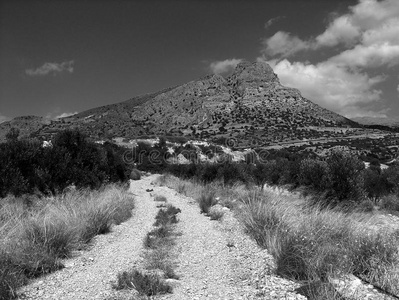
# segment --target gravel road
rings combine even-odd
[[[180,277],[180,283],[174,290],[173,294],[162,296],[158,299],[179,299],[229,299],[233,300],[244,299],[307,299],[293,291],[300,286],[297,283],[278,277],[267,271],[272,269],[274,264],[272,256],[266,250],[262,249],[247,235],[243,231],[241,226],[229,210],[220,221],[211,220],[200,212],[198,205],[194,200],[166,187],[156,187],[153,192],[167,197],[169,203],[181,209],[180,221],[177,225],[177,231],[182,233],[177,239],[175,250],[178,258],[176,272]]]
[[[152,227],[157,210],[156,204],[152,199],[149,193],[144,190],[149,187],[150,179],[145,177],[142,181],[131,181],[130,192],[134,194],[135,202],[135,206],[132,218],[125,222],[112,228],[112,232],[108,234],[97,236],[94,240],[92,249],[88,251],[79,251],[74,258],[64,261],[66,268],[59,271],[37,279],[27,286],[21,289],[21,294],[20,299],[58,299],[62,300],[91,299],[104,299],[115,293],[111,286],[110,282],[115,279],[118,272],[126,270],[141,260],[142,246],[145,235]]]
[[[181,300],[212,299],[307,299],[293,291],[300,286],[294,282],[278,277],[267,271],[273,268],[273,258],[267,251],[258,247],[255,242],[244,233],[241,226],[229,210],[221,221],[213,221],[201,214],[195,201],[166,187],[160,187],[152,184],[158,175],[152,175],[131,183],[130,192],[134,194],[136,206],[132,218],[119,226],[115,226],[109,234],[96,237],[91,250],[78,252],[75,257],[65,261],[66,268],[47,276],[34,280],[21,290],[21,299],[111,299],[118,294],[112,289],[111,284],[118,272],[128,270],[132,267],[143,263],[143,251],[142,242],[146,233],[152,229],[157,209],[153,198],[156,194],[165,196],[168,202],[181,209],[176,230],[181,233],[177,238],[174,250],[176,258],[176,273],[181,277],[172,294],[157,296],[156,299],[177,299]],[[150,194],[145,189],[154,189]]]

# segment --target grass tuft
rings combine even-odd
[[[131,270],[133,271],[119,273],[117,276],[117,283],[113,286],[116,290],[127,289],[136,289],[141,295],[152,296],[160,294],[172,293],[172,287],[164,282],[158,275],[152,274],[145,274],[137,270]]]
[[[156,195],[154,199],[154,201],[159,202],[167,202],[167,198],[165,196],[157,195]]]
[[[201,193],[198,200],[199,205],[201,213],[207,214],[209,213],[209,209],[214,205],[217,204],[217,200],[215,198],[215,192],[210,189],[206,189],[206,187]]]

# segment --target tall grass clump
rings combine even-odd
[[[276,261],[276,272],[282,276],[297,280],[326,283],[332,278],[338,277],[343,274],[353,274],[388,290],[397,292],[398,278],[396,269],[399,262],[398,249],[399,236],[397,232],[372,232],[373,221],[361,219],[352,213],[344,213],[336,209],[327,209],[321,206],[306,206],[304,200],[302,204],[294,199],[287,197],[278,197],[258,192],[249,194],[241,200],[244,204],[242,208],[241,219],[248,233],[263,247],[268,248]],[[325,284],[313,285],[319,289],[325,289]],[[321,294],[321,290],[314,290],[313,294]]]
[[[205,187],[201,192],[201,193],[198,199],[198,203],[201,211],[201,213],[207,214],[209,213],[209,209],[214,205],[217,204],[217,200],[215,198],[215,193],[212,189]]]
[[[36,199],[27,206],[26,201],[13,197],[8,197],[2,200],[0,208],[0,299],[12,299],[16,293],[16,289],[25,283],[28,278],[33,278],[63,268],[60,259],[70,257],[74,251],[83,248],[92,240],[95,235],[108,232],[113,224],[119,224],[130,217],[133,206],[133,199],[122,187],[115,185],[109,185],[97,191],[83,190],[71,190],[61,195],[55,197]]]

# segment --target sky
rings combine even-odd
[[[305,97],[324,107],[349,117],[394,117],[399,115],[399,0],[161,0],[0,0],[0,122],[22,115],[35,115],[53,119],[96,107],[126,100],[135,96],[186,83],[212,73],[228,75],[241,60],[266,61],[271,65],[283,85],[298,88]]]

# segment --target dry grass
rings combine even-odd
[[[308,208],[303,204],[302,209],[298,209],[298,202],[291,199],[268,194],[252,193],[242,200],[244,205],[241,217],[243,223],[248,233],[263,247],[267,248],[275,258],[277,266],[276,272],[281,275],[292,279],[326,283],[329,278],[337,277],[343,274],[354,274],[367,280],[394,293],[398,293],[398,273],[394,271],[399,262],[398,249],[399,236],[397,232],[375,232],[371,229],[373,224],[373,217],[366,217],[337,211],[317,208],[318,207]],[[312,291],[316,294],[322,291]],[[318,285],[322,287],[326,285]]]
[[[164,281],[158,276],[154,274],[146,274],[141,272],[137,270],[131,270],[133,271],[119,273],[117,277],[117,283],[113,287],[118,290],[125,289],[135,289],[142,295],[151,296],[159,294],[164,294],[172,292],[172,287],[164,283]]]
[[[109,232],[113,224],[119,224],[131,217],[131,211],[133,207],[133,198],[122,188],[115,185],[110,185],[98,191],[81,190],[77,191],[69,191],[62,195],[53,198],[37,199],[28,205],[20,199],[12,197],[2,199],[0,210],[0,299],[12,299],[15,295],[15,290],[29,278],[36,277],[63,267],[59,260],[61,258],[69,257],[73,251],[84,247],[98,234]]]
[[[176,234],[174,231],[174,226],[178,221],[176,215],[182,211],[171,205],[167,205],[166,209],[160,209],[156,217],[155,228],[148,233],[144,240],[144,246],[147,250],[144,255],[145,265],[146,271],[142,272],[135,269],[128,271],[122,272],[117,275],[117,281],[112,287],[117,290],[126,289],[134,289],[138,291],[141,296],[151,296],[159,294],[172,293],[172,287],[165,283],[165,279],[179,279],[174,270],[174,265],[171,252]]]
[[[337,293],[331,286],[328,279],[338,277],[343,274],[354,274],[394,294],[399,295],[399,255],[398,251],[399,237],[399,231],[389,230],[377,230],[379,222],[374,213],[368,209],[362,209],[351,213],[314,206],[310,207],[306,199],[298,196],[281,196],[256,189],[249,190],[242,185],[226,186],[219,182],[214,182],[206,186],[190,181],[184,181],[168,175],[164,177],[164,184],[172,188],[185,184],[187,195],[206,204],[201,211],[205,211],[212,199],[204,191],[218,198],[220,203],[232,209],[245,227],[248,234],[252,236],[260,246],[267,248],[276,260],[276,273],[289,278],[308,282],[308,294],[311,299],[337,299]]]

